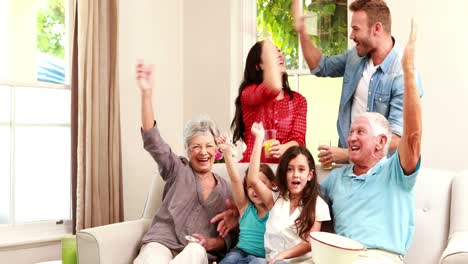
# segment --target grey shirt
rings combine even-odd
[[[199,233],[208,238],[218,237],[219,235],[216,229],[216,225],[210,223],[210,219],[217,214],[226,210],[225,200],[228,198],[232,200],[232,195],[230,187],[226,181],[219,176],[213,173],[217,183],[215,188],[205,201],[203,198],[201,186],[198,174],[194,171],[185,157],[179,157],[172,151],[170,147],[162,138],[156,125],[150,130],[142,133],[144,143],[144,147],[151,155],[158,165],[160,174],[165,182],[163,194],[162,203],[155,216],[152,225],[149,230],[142,239],[142,243],[157,242],[178,253],[188,244],[184,236]],[[231,248],[233,235],[229,234],[225,239],[226,249]]]

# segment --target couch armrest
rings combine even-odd
[[[132,263],[139,250],[142,237],[146,232],[151,224],[151,219],[142,218],[142,219],[86,229],[77,232],[77,251],[78,263],[87,264],[105,264]]]
[[[465,202],[468,201],[468,178],[468,171],[464,171],[457,175],[454,179],[452,183],[451,208],[450,221],[450,231],[448,244],[441,257],[440,263],[445,264],[457,264],[468,263],[468,204]]]

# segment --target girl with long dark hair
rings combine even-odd
[[[259,178],[260,153],[264,135],[264,130],[261,123],[254,123],[251,129],[255,139],[248,177],[254,190],[269,210],[269,217],[266,224],[265,240],[265,255],[267,263],[303,263],[311,260],[311,249],[309,241],[309,232],[314,231],[320,231],[322,221],[331,220],[328,206],[319,195],[317,176],[316,176],[314,159],[305,146],[293,146],[286,150],[279,162],[276,175],[279,192],[274,194]],[[287,258],[288,262],[284,262]]]

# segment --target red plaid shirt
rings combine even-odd
[[[251,132],[251,128],[254,122],[262,122],[265,129],[277,129],[276,138],[282,144],[292,141],[296,141],[301,145],[305,145],[307,102],[305,98],[300,94],[293,91],[294,95],[292,101],[289,96],[285,91],[283,99],[277,100],[275,99],[279,93],[275,93],[266,87],[264,82],[259,85],[252,84],[244,89],[241,95],[241,108],[245,127],[244,138],[247,148],[243,155],[241,162],[249,162],[255,139]],[[266,159],[262,150],[261,162],[278,163],[279,159],[271,158]]]

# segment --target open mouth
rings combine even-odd
[[[293,186],[298,186],[302,183],[299,181],[293,181],[291,182]]]
[[[353,151],[359,151],[360,149],[360,147],[356,146],[352,146],[350,147],[351,151],[355,152]]]
[[[360,46],[360,42],[358,41],[353,41],[355,42],[355,46],[358,47]]]
[[[210,159],[208,158],[210,157],[205,157],[207,158],[197,158],[197,160],[198,162],[203,164],[204,163],[208,163]]]

